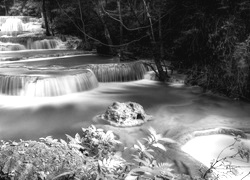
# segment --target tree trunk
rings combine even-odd
[[[164,57],[164,49],[163,42],[162,31],[162,27],[161,12],[161,7],[158,14],[159,24],[159,28],[158,26],[159,30],[159,36],[160,50],[160,58],[163,59]]]
[[[82,1],[78,0],[78,2],[80,14],[81,21],[82,25],[82,29],[84,33],[83,32],[84,37],[84,41],[85,45],[84,43],[85,48],[89,49],[87,48],[89,48],[89,44],[86,34],[85,22],[84,24],[82,9],[81,2]]]
[[[42,10],[45,26],[46,32],[46,36],[51,36],[51,34],[49,30],[48,19],[47,20],[46,6],[46,0],[43,0],[42,3]]]
[[[113,49],[112,47],[113,43],[111,38],[110,33],[108,29],[107,25],[104,19],[101,4],[98,4],[96,8],[96,13],[102,23],[104,27],[104,31],[105,37],[107,41],[109,48],[110,53],[113,54]]]
[[[123,23],[121,11],[121,4],[120,0],[117,0],[117,4],[119,13],[120,27],[120,44],[123,44],[123,28],[122,23]]]
[[[121,4],[120,0],[117,0],[117,5],[119,13],[120,27],[120,44],[123,44],[123,24],[122,26],[123,23],[121,9]],[[123,57],[123,50],[121,46],[120,51],[120,53],[119,56],[121,60]]]
[[[150,32],[151,36],[150,34],[151,39],[152,49],[154,61],[158,71],[158,74],[156,74],[160,82],[161,81],[165,81],[167,78],[167,74],[165,73],[161,63],[161,59],[159,55],[157,43],[156,42],[154,33],[153,28],[152,19],[150,14],[149,11],[148,7],[145,1],[146,0],[143,0],[143,1],[145,8],[148,20],[149,20],[151,33]]]
[[[8,14],[7,5],[6,4],[6,0],[4,0],[5,15],[7,16]]]

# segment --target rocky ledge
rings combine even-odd
[[[128,127],[141,125],[148,121],[152,120],[153,118],[153,116],[149,115],[146,114],[143,108],[140,104],[133,102],[126,102],[122,103],[118,102],[114,102],[113,104],[109,106],[104,114],[100,115],[97,116],[97,119],[103,120],[114,126],[123,127]]]

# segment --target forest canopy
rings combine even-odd
[[[250,15],[250,2],[246,0],[209,0],[123,0],[55,0],[51,1],[47,0],[0,0],[0,15],[20,15],[42,17],[45,19],[46,35],[72,35],[80,37],[84,41],[83,49],[89,49],[96,47],[100,53],[108,53],[114,55],[119,54],[125,59],[147,58],[154,59],[157,70],[159,80],[164,81],[168,78],[164,65],[169,63],[176,69],[188,74],[187,83],[201,86],[206,90],[212,90],[234,98],[250,99],[250,90],[249,47],[250,39],[249,35]]]

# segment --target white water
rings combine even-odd
[[[44,34],[44,30],[42,27],[42,21],[38,19],[34,18],[31,20],[33,18],[28,17],[27,16],[25,20],[29,22],[23,22],[24,17],[12,16],[5,17],[5,16],[1,17],[0,15],[0,37],[7,39],[7,42],[1,42],[0,40],[0,51],[13,51],[29,49],[55,49],[59,48],[61,49],[65,49],[65,46],[60,39],[43,39],[34,41],[30,39],[35,36],[43,36]],[[21,45],[17,43],[15,40],[13,44],[10,37],[20,38],[24,39],[27,38],[27,43],[23,43],[23,39]]]
[[[65,134],[73,135],[78,132],[81,133],[81,127],[87,127],[92,124],[107,130],[111,130],[118,135],[125,146],[131,146],[139,139],[145,137],[149,126],[153,127],[157,132],[161,133],[165,136],[178,140],[182,134],[208,128],[222,127],[241,128],[246,128],[250,127],[250,104],[247,103],[234,101],[219,97],[201,94],[200,89],[195,87],[177,86],[172,86],[145,79],[137,81],[118,83],[100,83],[98,88],[90,91],[54,97],[41,97],[0,96],[0,137],[5,140],[36,139],[50,135],[56,138],[61,138],[65,139]],[[153,115],[155,119],[141,126],[128,128],[113,127],[109,125],[94,121],[94,117],[105,112],[106,108],[115,101],[123,102],[132,101],[140,103],[145,109],[148,114]],[[224,144],[219,144],[220,148],[224,148]]]
[[[54,70],[46,71],[42,70],[38,71],[33,70],[33,71],[22,68],[17,68],[13,69],[9,68],[3,68],[0,76],[0,94],[19,96],[36,96],[40,97],[51,96],[58,96],[78,92],[86,91],[98,87],[98,82],[94,74],[91,70],[86,69],[75,71],[64,70],[62,74],[60,70]]]
[[[18,17],[12,16],[14,17],[8,16],[10,17],[5,18],[5,22],[1,24],[0,25],[0,31],[4,33],[5,35],[12,36],[16,36],[18,32],[26,31],[27,32],[35,32],[42,31],[42,23],[37,21],[38,22],[30,22],[24,23],[21,18],[22,17]]]
[[[212,135],[196,137],[193,139],[187,142],[182,148],[182,150],[186,152],[206,166],[210,168],[210,164],[213,160],[220,159],[226,157],[231,156],[236,153],[239,146],[243,143],[245,148],[249,150],[250,148],[250,141],[245,140],[241,140],[241,142],[237,142],[233,147],[234,147],[234,149],[228,148],[227,149],[223,151],[223,149],[231,145],[235,142],[235,140],[233,136],[223,135],[219,134],[221,135]],[[228,161],[234,166],[239,166],[235,169],[237,169],[237,174],[235,174],[229,171],[229,169],[226,169],[226,166],[217,166],[221,164],[219,163],[215,166],[218,167],[214,172],[220,176],[219,180],[240,180],[250,172],[250,162],[248,162],[246,158],[243,159],[238,156],[234,158],[228,158]],[[250,179],[250,176],[248,176],[244,179],[246,180]],[[222,154],[219,156],[220,152]],[[225,164],[228,165],[229,163]]]
[[[6,42],[1,42],[0,40],[0,51],[11,51],[28,50],[32,50],[49,49],[65,49],[65,48],[62,42],[58,39],[46,39],[34,41],[34,42],[30,39],[28,39],[26,45],[24,45],[16,43]]]

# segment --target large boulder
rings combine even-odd
[[[56,140],[48,139],[44,142],[32,141],[10,142],[2,142],[0,146],[0,179],[5,180],[15,179],[22,180],[50,180],[55,179],[59,180],[66,179],[80,179],[86,177],[92,173],[87,169],[95,169],[97,165],[89,161],[80,151],[70,148],[68,144],[66,143],[57,142]]]
[[[140,104],[133,102],[128,102],[122,103],[118,102],[114,102],[111,106],[109,106],[104,114],[98,116],[98,119],[101,119],[106,121],[110,123],[111,125],[116,126],[127,127],[131,126],[135,126],[140,125],[148,121],[153,119],[154,118],[150,115],[147,115],[144,110],[142,106]]]

